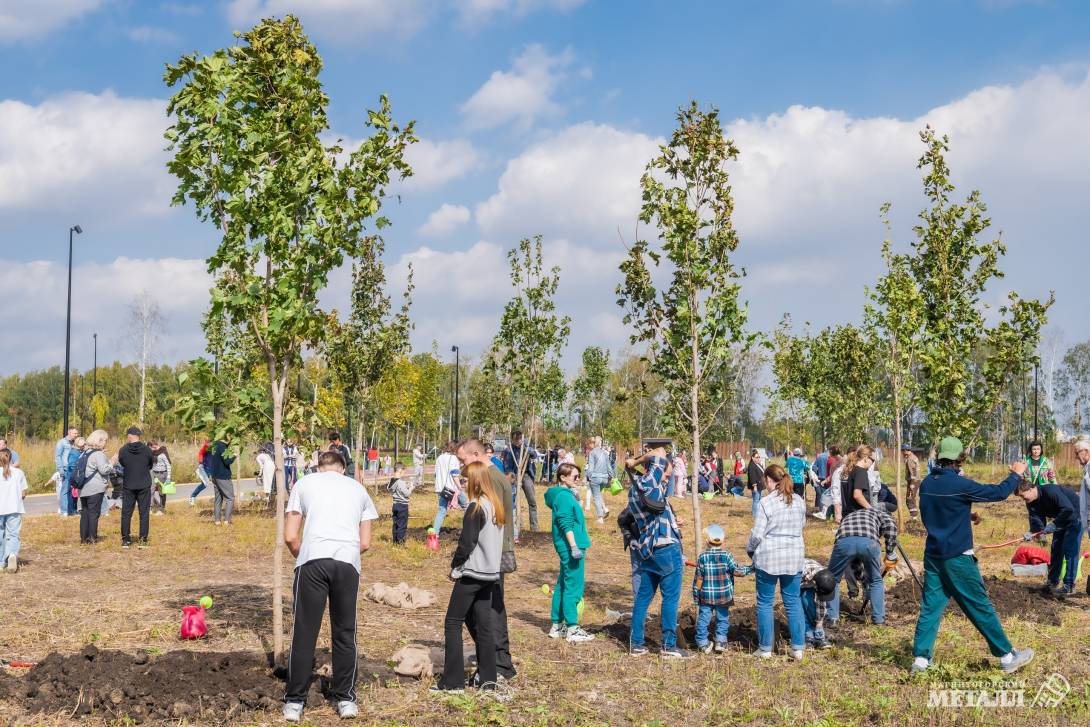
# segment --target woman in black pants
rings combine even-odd
[[[86,440],[86,448],[90,452],[86,466],[86,477],[79,498],[81,504],[80,521],[80,543],[91,544],[98,541],[98,523],[106,490],[111,486],[110,477],[114,469],[104,451],[108,438],[107,432],[100,429],[91,433]]]
[[[481,689],[495,689],[497,677],[492,602],[493,590],[499,580],[505,510],[491,486],[487,465],[473,461],[463,471],[464,485],[469,501],[463,517],[462,532],[452,560],[450,577],[454,582],[445,619],[445,654],[444,671],[437,685],[431,689],[436,692],[462,692],[465,687],[462,636],[462,628],[471,610],[476,626],[475,644]]]

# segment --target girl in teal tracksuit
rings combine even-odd
[[[586,527],[583,511],[574,492],[578,487],[582,471],[570,462],[559,465],[557,472],[559,483],[547,490],[544,496],[545,503],[552,511],[552,533],[554,545],[560,560],[560,567],[552,601],[550,638],[564,637],[568,642],[577,643],[592,640],[593,636],[578,626],[578,605],[583,598],[585,573],[584,566],[584,551],[590,547],[591,543]]]

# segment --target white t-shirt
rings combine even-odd
[[[378,519],[378,513],[365,488],[353,479],[335,472],[318,472],[301,477],[291,491],[286,511],[299,513],[305,518],[302,541],[296,563],[297,567],[313,560],[328,558],[351,564],[358,572],[361,568],[359,527],[361,522]]]
[[[437,457],[435,468],[435,482],[434,491],[441,494],[447,486],[451,489],[455,488],[452,472],[456,471],[460,471],[460,464],[456,456],[450,453],[445,452]]]
[[[23,471],[15,466],[10,466],[10,477],[5,478],[0,468],[0,515],[19,514],[25,513],[23,494],[28,488],[27,480]]]

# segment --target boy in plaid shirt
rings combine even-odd
[[[714,647],[707,637],[713,611],[716,616],[716,626],[714,650],[718,654],[725,650],[729,626],[729,607],[733,605],[734,575],[747,575],[753,572],[752,566],[741,566],[737,564],[731,553],[722,548],[724,529],[718,524],[710,524],[704,531],[707,547],[698,558],[692,589],[694,598],[699,608],[696,631],[696,645],[703,653],[710,653]]]

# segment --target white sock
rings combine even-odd
[[[914,666],[926,669],[929,665],[929,660],[924,657],[915,657],[914,662]]]
[[[1000,660],[1001,665],[1008,665],[1013,661],[1014,657],[1014,652],[1012,651],[1001,657]]]

